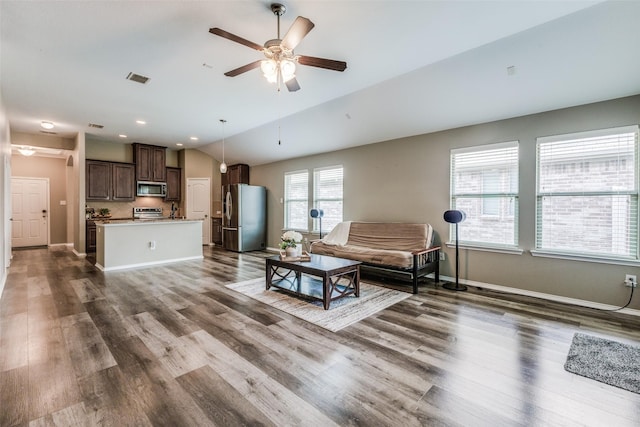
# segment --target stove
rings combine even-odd
[[[162,212],[162,208],[160,207],[157,208],[153,207],[133,207],[133,219],[157,219],[163,217]]]

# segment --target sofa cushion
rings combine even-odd
[[[411,251],[428,248],[431,244],[433,231],[431,226],[427,224],[391,223],[357,222],[353,221],[350,226],[349,235],[347,246],[359,246],[374,249],[378,249],[396,251]]]
[[[344,246],[342,245],[328,245],[320,241],[312,243],[312,253],[360,261],[364,263],[383,266],[390,266],[398,268],[411,268],[413,263],[413,257],[410,251],[406,251],[383,249],[376,249],[368,247],[349,244]]]

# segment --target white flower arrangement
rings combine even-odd
[[[295,231],[289,230],[284,233],[281,237],[281,241],[280,246],[281,249],[285,249],[289,247],[295,247],[301,242],[303,237],[301,233]]]

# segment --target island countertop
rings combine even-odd
[[[131,225],[163,224],[197,222],[201,223],[203,221],[202,219],[170,218],[136,219],[128,218],[126,219],[114,219],[94,220],[96,225],[112,226]]]

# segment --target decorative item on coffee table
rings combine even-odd
[[[283,249],[287,258],[292,258],[299,257],[302,253],[302,247],[299,242],[302,242],[302,235],[296,231],[290,230],[284,232],[280,238],[280,249]]]

